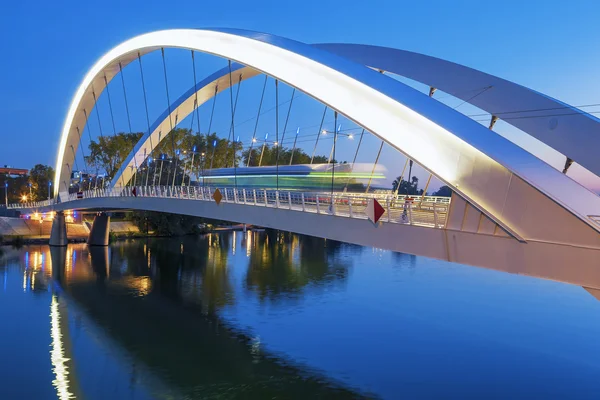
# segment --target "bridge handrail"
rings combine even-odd
[[[397,223],[441,228],[445,227],[450,201],[449,197],[423,196],[411,196],[376,193],[306,192],[270,189],[258,189],[223,187],[218,188],[222,196],[221,202],[228,203],[267,207],[361,219],[367,219],[366,208],[369,201],[376,198],[385,211],[379,221],[390,223]],[[69,194],[66,202],[75,202],[81,199],[116,197],[147,197],[172,198],[199,201],[213,201],[217,187],[199,186],[135,186],[135,195],[132,186],[122,187],[94,189],[82,192]],[[51,205],[53,201],[37,202],[32,208]],[[28,208],[23,205],[14,208]]]

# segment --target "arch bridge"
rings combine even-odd
[[[66,245],[63,210],[141,210],[169,212],[257,225],[548,279],[579,285],[600,297],[600,197],[568,175],[570,166],[575,162],[596,176],[600,175],[600,160],[594,150],[600,147],[600,121],[589,114],[543,94],[486,73],[440,59],[396,49],[354,44],[307,44],[273,35],[232,29],[178,29],[147,33],[122,43],[101,57],[87,73],[75,94],[65,120],[58,147],[53,200],[31,204],[10,205],[24,213],[57,211],[50,244]],[[237,171],[243,167],[236,158],[235,115],[241,82],[262,77],[274,79],[277,96],[278,83],[304,94],[326,106],[316,140],[320,137],[327,109],[334,113],[333,146],[323,173],[331,182],[331,189],[295,190],[280,186],[280,172],[289,170],[280,165],[277,149],[276,182],[268,179],[252,186],[238,183]],[[208,54],[228,60],[228,66],[198,81],[194,64],[194,84],[173,102],[168,99],[165,111],[143,133],[107,184],[88,186],[87,190],[70,190],[79,150],[83,154],[82,135],[101,94],[106,91],[114,124],[109,82],[122,80],[130,131],[131,125],[123,72],[130,65],[150,53],[161,52],[168,98],[164,49],[185,49],[195,54]],[[226,144],[232,148],[233,160],[229,170],[218,169],[222,175],[234,175],[233,184],[205,184],[208,177],[214,178],[217,169],[204,168],[211,143],[201,151],[195,148],[189,171],[184,170],[180,184],[176,184],[177,165],[171,182],[156,181],[156,171],[150,180],[150,165],[165,161],[155,150],[172,139],[174,128],[187,117],[194,121],[194,113],[204,104],[214,106],[217,95],[229,91],[231,123]],[[351,179],[357,155],[349,166],[336,163],[336,141],[343,133],[338,126],[338,117],[349,121],[364,132],[372,135],[388,146],[407,159],[395,190],[384,192],[368,191],[375,169],[373,165],[366,191],[334,190],[334,176],[348,170]],[[560,171],[495,132],[493,127],[500,119],[565,155],[565,167]],[[450,198],[417,195],[410,199],[399,193],[409,159],[452,190]],[[437,100],[434,95],[438,89],[491,115],[485,126]],[[104,213],[94,223],[89,243],[107,245],[109,219]],[[411,79],[429,87],[429,96],[398,80],[397,76]],[[373,198],[383,207],[383,214],[376,224],[369,220]],[[277,115],[274,147],[283,145],[288,120],[281,129]],[[195,155],[202,160],[202,171],[193,165]],[[260,115],[265,92],[263,87],[256,124]],[[248,155],[257,140],[255,127]],[[234,86],[238,94],[234,104]]]

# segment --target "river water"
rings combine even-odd
[[[308,237],[267,231],[263,232],[232,232],[185,238],[122,241],[102,249],[74,243],[64,250],[45,246],[3,247],[0,263],[0,399],[194,399],[352,399],[356,398],[413,399],[600,398],[600,302],[579,287]]]

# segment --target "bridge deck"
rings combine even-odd
[[[325,214],[360,219],[368,219],[366,208],[369,201],[374,198],[382,205],[385,211],[381,218],[384,222],[416,225],[435,228],[445,227],[450,202],[449,197],[421,196],[407,197],[403,195],[396,195],[376,193],[369,194],[359,193],[343,193],[303,192],[267,189],[223,188],[189,186],[139,186],[133,195],[133,187],[98,189],[79,193],[68,194],[68,201],[60,204],[70,203],[69,206],[74,209],[78,208],[77,201],[81,199],[115,197],[152,197],[186,199],[194,201],[215,201],[213,197],[217,188],[223,197],[220,202],[286,209],[310,213]],[[52,207],[55,203],[48,201],[15,205],[10,207],[21,209],[25,212]]]

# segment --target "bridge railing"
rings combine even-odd
[[[50,206],[51,205],[56,204],[56,200],[54,199],[50,199],[48,200],[41,201],[35,202],[28,202],[9,204],[8,207],[10,209],[32,209]]]
[[[253,189],[225,187],[219,188],[222,198],[220,202],[282,209],[360,219],[367,219],[366,209],[368,202],[372,199],[377,199],[385,210],[380,220],[387,223],[398,223],[441,228],[445,227],[450,202],[450,198],[445,197],[423,196],[408,197],[403,195],[380,194],[342,193],[304,192],[268,189]],[[138,186],[133,193],[133,187],[96,189],[69,195],[69,201],[76,201],[82,198],[133,197],[148,197],[173,198],[200,201],[214,201],[214,197],[217,187],[179,186]]]

